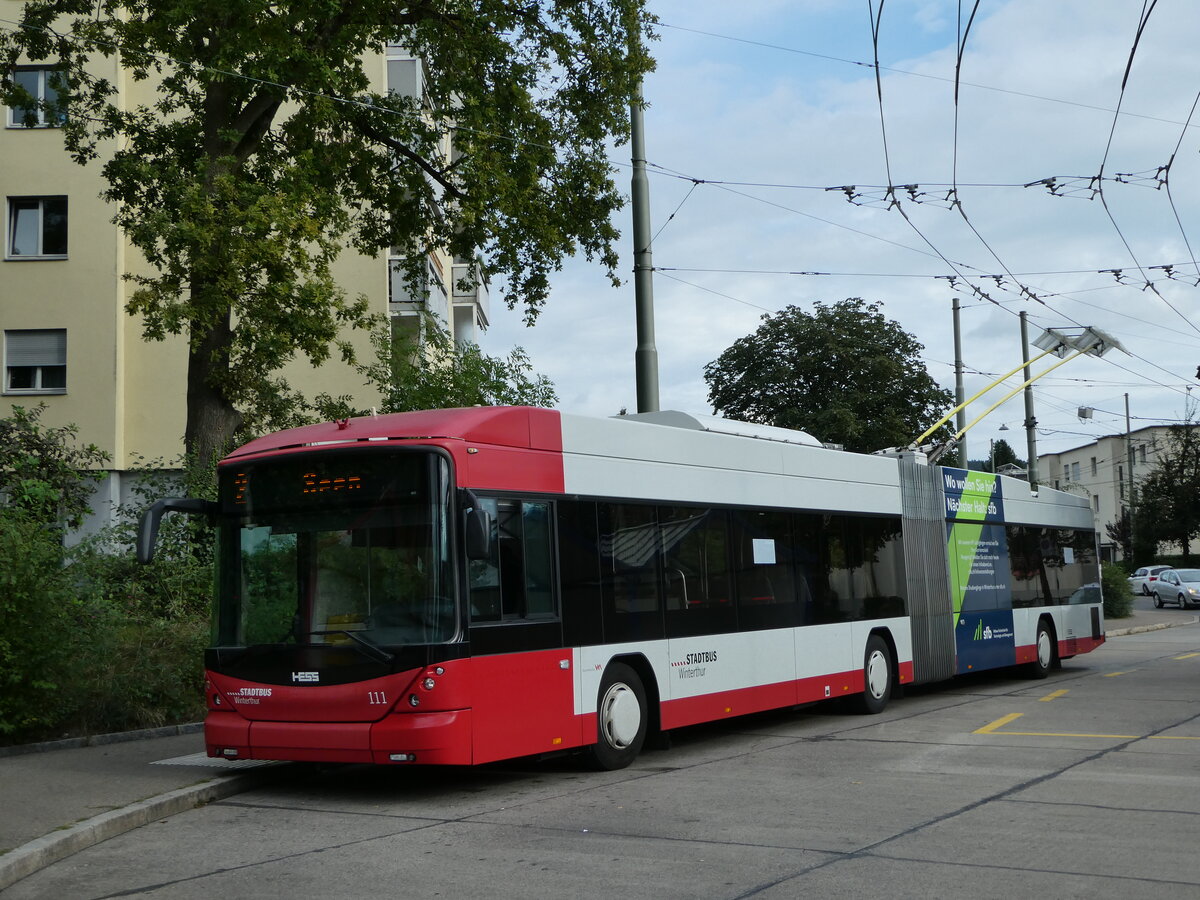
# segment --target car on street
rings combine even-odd
[[[1135,593],[1140,593],[1144,596],[1149,596],[1153,593],[1152,586],[1160,574],[1172,567],[1164,565],[1153,565],[1139,568],[1128,579],[1131,590]]]
[[[1156,607],[1160,608],[1166,603],[1177,603],[1181,609],[1186,609],[1194,603],[1200,603],[1200,569],[1168,569],[1160,573],[1152,585],[1151,589]]]

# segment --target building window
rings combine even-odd
[[[67,254],[67,197],[63,196],[45,197],[8,198],[8,232],[6,250],[9,258],[65,258]]]
[[[1093,508],[1094,512],[1098,514],[1100,511],[1100,497],[1098,494],[1094,494],[1092,498],[1093,502]]]
[[[1092,476],[1096,476],[1098,473],[1098,466],[1096,457],[1090,457],[1090,471]]]
[[[1147,462],[1147,449],[1144,443],[1138,447],[1139,455],[1139,461],[1143,464]]]
[[[6,330],[4,334],[5,342],[5,393],[52,394],[66,394],[66,329],[48,329],[44,330]]]
[[[1075,462],[1071,464],[1071,474],[1070,479],[1076,482],[1080,481],[1081,471],[1080,462]]]
[[[1064,464],[1063,469],[1063,481],[1070,481],[1070,464]]]
[[[34,104],[9,107],[6,125],[12,128],[43,127],[55,127],[63,124],[65,117],[60,111],[54,109],[46,110],[45,105],[52,106],[57,103],[58,95],[57,85],[58,77],[57,71],[50,67],[19,67],[13,71],[13,82],[28,93],[33,98]]]

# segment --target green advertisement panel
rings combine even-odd
[[[958,673],[1015,664],[1015,644],[1012,613],[1009,557],[1003,515],[1003,500],[1000,480],[993,474],[944,467],[943,479],[947,524],[947,550],[951,585]]]

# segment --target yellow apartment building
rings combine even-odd
[[[43,114],[30,126],[24,109],[5,108],[0,138],[0,194],[4,203],[4,252],[0,262],[0,321],[3,380],[0,414],[8,415],[12,406],[48,406],[43,419],[49,425],[77,424],[81,442],[99,445],[111,458],[109,476],[99,481],[93,526],[108,521],[112,506],[129,498],[134,470],[149,460],[176,461],[182,456],[185,419],[186,349],[183,336],[153,343],[142,340],[140,321],[124,312],[132,287],[124,276],[146,265],[112,221],[113,211],[102,198],[101,159],[81,167],[66,155],[60,130]],[[424,283],[413,287],[395,269],[388,253],[371,258],[347,249],[335,266],[336,277],[348,296],[366,295],[373,308],[403,322],[416,322],[420,310],[427,310],[450,327],[458,341],[475,341],[488,323],[487,286],[457,291],[456,286],[476,268],[474,262],[430,254]],[[359,375],[335,357],[316,369],[301,358],[280,373],[302,394],[350,395],[360,408],[377,403]],[[424,71],[421,62],[398,45],[366,62],[377,81],[374,87],[423,97]],[[130,107],[151,100],[152,85],[127,79],[111,59],[94,61],[118,87],[121,101]],[[17,67],[16,76],[36,98],[53,91],[46,66],[31,64]],[[0,0],[0,15],[11,22],[19,19],[20,2]],[[365,359],[371,354],[368,334],[350,336]]]

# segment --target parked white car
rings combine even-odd
[[[1149,596],[1153,593],[1152,586],[1160,574],[1172,567],[1164,565],[1155,565],[1138,568],[1128,580],[1131,590],[1144,596]]]
[[[1186,609],[1194,603],[1200,603],[1200,569],[1167,569],[1159,574],[1151,589],[1154,596],[1155,607],[1161,608],[1166,603],[1177,603],[1181,609]]]

